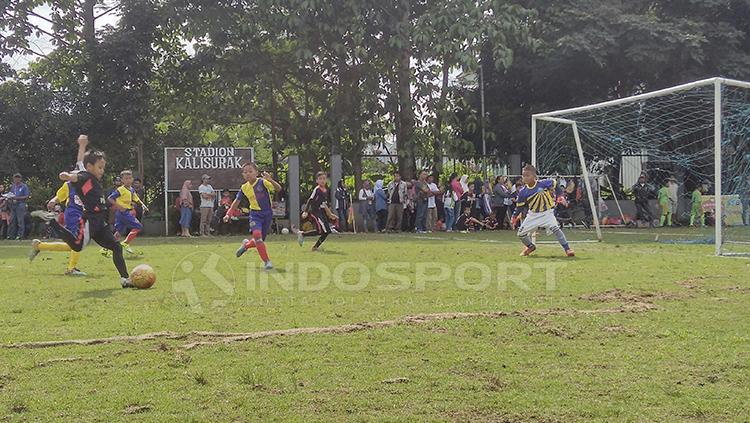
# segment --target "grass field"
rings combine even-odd
[[[221,421],[278,420],[307,421],[377,420],[398,421],[749,421],[750,396],[750,260],[713,257],[713,245],[656,244],[654,232],[642,231],[637,235],[607,234],[605,243],[574,243],[578,257],[566,259],[558,245],[545,244],[530,258],[517,257],[521,247],[512,233],[335,236],[328,239],[325,252],[313,253],[285,237],[272,237],[267,244],[277,272],[263,273],[253,250],[240,259],[233,257],[239,238],[215,238],[207,240],[138,239],[143,257],[128,264],[150,263],[160,278],[151,290],[121,290],[113,265],[92,247],[85,251],[80,266],[90,277],[74,279],[60,276],[67,260],[66,254],[45,254],[29,265],[26,243],[0,243],[0,421]],[[590,238],[589,233],[571,233],[570,239]]]

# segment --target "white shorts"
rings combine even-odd
[[[540,213],[529,212],[523,221],[518,231],[518,236],[523,237],[535,231],[536,229],[543,228],[550,230],[559,226],[556,218],[554,214],[554,209],[550,209]]]

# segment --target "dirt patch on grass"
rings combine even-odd
[[[666,292],[657,292],[653,293],[649,292],[628,292],[615,288],[603,292],[580,296],[578,299],[596,302],[620,302],[628,304],[650,304],[657,300],[673,300],[685,298],[686,296],[682,294]]]
[[[123,412],[125,414],[138,414],[150,411],[152,406],[148,405],[130,405],[124,409]]]
[[[309,327],[273,330],[242,333],[193,331],[185,333],[159,332],[133,336],[117,336],[104,338],[86,339],[76,339],[17,343],[0,345],[0,348],[45,348],[78,345],[97,345],[115,343],[129,343],[156,340],[187,340],[192,341],[182,346],[186,349],[192,349],[200,346],[248,341],[272,337],[319,334],[345,334],[360,331],[378,329],[403,325],[413,325],[437,321],[461,319],[482,318],[494,319],[512,317],[549,316],[574,316],[598,314],[640,313],[654,310],[658,307],[647,302],[629,302],[617,307],[593,309],[545,309],[516,311],[464,312],[438,313],[414,315],[391,320],[355,323],[324,327]]]
[[[550,416],[527,415],[515,414],[498,414],[483,410],[462,410],[451,412],[446,415],[446,419],[453,422],[465,422],[469,421],[473,422],[512,423],[558,423],[570,420],[564,419],[560,419]]]

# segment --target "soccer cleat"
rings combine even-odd
[[[33,241],[32,239],[32,248],[28,256],[30,262],[34,260],[40,252],[39,248],[39,244],[42,242],[38,239],[34,239]]]
[[[532,246],[529,246],[525,247],[525,248],[520,255],[523,256],[528,256],[536,250],[536,248],[533,244]]]
[[[250,241],[248,239],[244,239],[240,247],[236,252],[236,257],[241,257],[247,250],[246,244]]]
[[[40,211],[34,213],[34,217],[37,217],[46,223],[56,219],[57,215],[56,213],[48,211]]]
[[[130,254],[135,254],[135,251],[131,248],[129,244],[125,242],[121,242],[121,245],[124,251]]]
[[[124,288],[135,288],[135,284],[134,286],[129,278],[122,277],[121,280],[121,287]]]
[[[66,276],[70,276],[83,277],[87,276],[87,274],[76,268],[72,269],[70,269],[65,272],[64,275]]]
[[[575,252],[571,249],[569,249],[565,251],[567,257],[573,257],[575,256]]]
[[[271,261],[270,260],[266,262],[265,261],[264,268],[266,270],[273,270],[273,265]]]
[[[99,251],[99,252],[103,257],[107,258],[111,257],[111,253],[112,254],[110,250],[103,248],[102,247]]]

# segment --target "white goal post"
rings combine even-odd
[[[678,159],[689,164],[695,162],[699,155],[704,165],[710,160],[705,156],[710,152],[705,142],[711,129],[713,130],[713,170],[715,227],[714,231],[715,253],[721,256],[723,243],[722,224],[722,168],[724,160],[722,156],[722,136],[729,137],[723,130],[723,122],[731,113],[724,109],[732,107],[734,112],[741,105],[743,119],[740,123],[732,122],[733,128],[741,127],[742,146],[746,149],[750,120],[745,120],[749,110],[748,95],[750,91],[750,83],[717,77],[633,96],[585,106],[531,115],[531,162],[541,173],[554,173],[538,163],[540,142],[539,126],[550,122],[570,127],[573,137],[580,167],[586,181],[590,181],[586,155],[592,156],[597,145],[606,145],[615,137],[620,143],[619,148],[631,141],[632,148],[648,146],[649,136],[659,142],[667,131],[662,128],[655,129],[658,124],[669,126],[673,120],[677,126],[687,127],[693,118],[705,124],[684,137],[704,141],[704,149],[699,152],[691,151],[692,157],[680,152],[675,153],[675,163]],[[602,239],[599,220],[590,183],[585,184],[598,239]],[[726,101],[721,95],[730,87],[742,88],[742,95]],[[549,140],[553,138],[549,135],[543,152],[565,147]],[[592,141],[587,152],[582,145],[580,134],[585,131]],[[655,150],[663,156],[670,156],[666,146],[660,146],[661,150]],[[685,112],[679,107],[684,103],[693,108]],[[569,139],[569,135],[555,135],[560,139]],[[678,134],[677,139],[687,133],[691,128]],[[747,172],[747,164],[742,162],[742,171]],[[674,120],[677,113],[684,113],[679,120]],[[739,176],[750,181],[750,175],[745,174]],[[668,131],[680,132],[671,126]],[[699,112],[701,120],[694,118]],[[732,132],[733,137],[737,138],[737,132]]]

